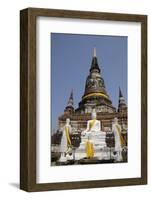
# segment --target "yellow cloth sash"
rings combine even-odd
[[[91,130],[94,125],[96,120],[95,119],[93,120],[89,123],[89,132]]]
[[[94,157],[94,151],[93,144],[88,140],[86,143],[86,152],[87,158],[90,158]]]
[[[69,127],[66,126],[65,129],[66,137],[67,141],[67,145],[71,145],[71,142],[69,134]]]
[[[87,139],[86,146],[85,144],[87,158],[91,158],[94,157],[94,148],[92,143],[88,140]],[[89,123],[89,130],[87,131],[90,131],[94,125],[96,121],[95,119],[93,120]]]
[[[126,144],[125,143],[125,141],[122,135],[121,134],[119,125],[116,125],[117,130],[120,137],[121,146],[122,145]]]

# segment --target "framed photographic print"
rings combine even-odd
[[[142,15],[63,10],[32,8],[28,8],[20,11],[20,131],[20,188],[26,191],[37,191],[71,189],[133,185],[147,184],[147,15]]]

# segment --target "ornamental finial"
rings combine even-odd
[[[94,46],[93,53],[93,57],[96,57],[96,48]]]

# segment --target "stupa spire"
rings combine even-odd
[[[94,46],[93,51],[93,56],[91,65],[90,72],[94,72],[93,71],[100,73],[100,69],[98,63],[96,55],[96,49]]]
[[[73,101],[73,90],[72,88],[69,98],[67,105],[68,106],[73,106],[74,102]]]
[[[93,51],[93,57],[96,57],[96,48],[94,46]]]
[[[119,98],[118,111],[121,112],[127,108],[127,104],[126,106],[125,100],[122,93],[120,86],[119,88]]]
[[[119,98],[122,97],[123,97],[123,96],[120,86],[119,88]]]
[[[74,106],[73,95],[73,91],[72,89],[68,100],[67,105],[64,111],[65,114],[72,114],[74,111]]]

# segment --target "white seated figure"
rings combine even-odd
[[[101,130],[101,128],[100,121],[96,119],[96,113],[94,109],[91,116],[93,118],[90,120],[88,120],[87,125],[87,129],[82,132],[82,134],[85,134],[83,135],[88,134],[89,134],[93,132],[96,133],[96,132],[100,132]]]
[[[121,127],[118,122],[118,119],[116,118],[114,118],[114,121],[112,125],[112,131],[114,135],[115,139],[115,151],[116,153],[115,160],[119,162],[120,161],[122,161],[122,145],[124,144],[124,140],[121,134]]]
[[[103,157],[102,151],[105,146],[106,148],[106,141],[105,143],[106,133],[101,131],[101,125],[99,120],[97,120],[97,117],[96,112],[97,111],[93,110],[91,115],[92,119],[87,121],[87,126],[86,130],[84,130],[81,134],[81,142],[79,147],[76,152],[76,159],[86,158],[84,157],[90,158],[97,157],[103,159],[102,155]]]
[[[70,137],[71,131],[70,119],[68,117],[66,120],[66,123],[64,127],[63,128],[62,132],[63,132],[61,140],[60,148],[61,156],[59,160],[61,162],[66,162],[66,161],[71,159],[71,155],[70,157],[68,154],[71,149],[71,141]]]

